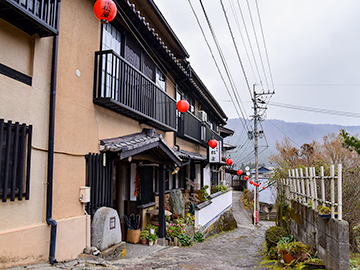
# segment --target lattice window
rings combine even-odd
[[[31,147],[32,133],[32,126],[27,126],[26,124],[12,123],[12,121],[4,122],[4,119],[0,119],[0,156],[1,160],[0,167],[0,195],[3,202],[6,202],[9,197],[11,201],[14,201],[16,196],[20,200],[22,200],[24,195],[26,200],[29,200],[30,176]]]

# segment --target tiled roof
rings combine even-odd
[[[157,135],[155,129],[143,129],[142,133],[137,133],[115,138],[105,139],[100,141],[100,152],[119,152],[120,159],[128,157],[142,153],[152,151],[151,154],[156,153],[157,156],[162,156],[163,160],[171,161],[179,165],[181,164],[181,159],[169,145],[163,140],[161,135]]]
[[[176,154],[183,159],[188,159],[190,155],[190,157],[191,159],[196,160],[207,160],[207,156],[199,154],[200,153],[195,153],[183,150],[175,150]]]
[[[160,141],[162,139],[161,135],[157,135],[155,134],[155,130],[151,129],[144,129],[143,132],[124,136],[120,137],[102,140],[100,142],[100,151],[103,152],[109,151],[113,152],[124,151],[141,147],[142,146],[152,143]]]

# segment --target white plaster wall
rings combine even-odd
[[[209,164],[203,169],[204,185],[204,186],[207,185],[210,187],[207,190],[207,191],[210,195],[211,180],[210,176],[211,176],[210,170],[210,166]]]
[[[219,214],[228,207],[232,205],[232,193],[230,190],[229,192],[223,193],[223,194],[212,199],[211,198],[212,203],[205,207],[199,210],[195,210],[195,225],[196,227],[200,225],[203,226],[205,225]]]

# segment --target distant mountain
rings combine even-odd
[[[322,142],[323,136],[333,133],[338,134],[340,129],[344,129],[352,135],[360,134],[360,126],[346,126],[326,124],[313,124],[297,122],[287,122],[280,120],[270,120],[262,121],[259,130],[263,130],[265,135],[266,139],[259,139],[259,152],[263,149],[267,142],[270,147],[259,156],[259,162],[262,163],[268,164],[267,157],[272,153],[278,152],[275,148],[276,141],[282,142],[285,137],[290,137],[292,146],[299,148],[305,143],[310,143],[314,141]],[[235,163],[249,160],[249,162],[254,162],[253,155],[250,154],[253,149],[253,143],[246,143],[244,132],[244,129],[239,119],[229,119],[226,127],[235,131],[234,135],[229,137],[225,138],[225,142],[233,145],[246,144],[241,150],[236,152],[232,157]],[[248,155],[248,158],[242,159]]]

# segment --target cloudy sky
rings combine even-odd
[[[237,118],[238,116],[227,90],[235,89],[241,99],[240,103],[247,116],[253,115],[250,93],[255,83],[258,92],[275,90],[275,94],[271,96],[265,118],[283,120],[289,122],[304,122],[320,124],[360,125],[360,8],[360,1],[356,0],[256,0],[222,0],[236,44],[237,49],[249,83],[247,84],[233,43],[220,0],[202,0],[203,4],[231,74],[235,87],[231,87],[207,23],[199,0],[154,0],[168,22],[190,55],[189,62],[210,91],[224,109],[229,118]],[[195,11],[227,86],[222,81],[191,7],[190,2]],[[257,3],[262,25],[263,33],[260,27],[257,9],[255,3]],[[265,36],[265,47],[262,37]]]

